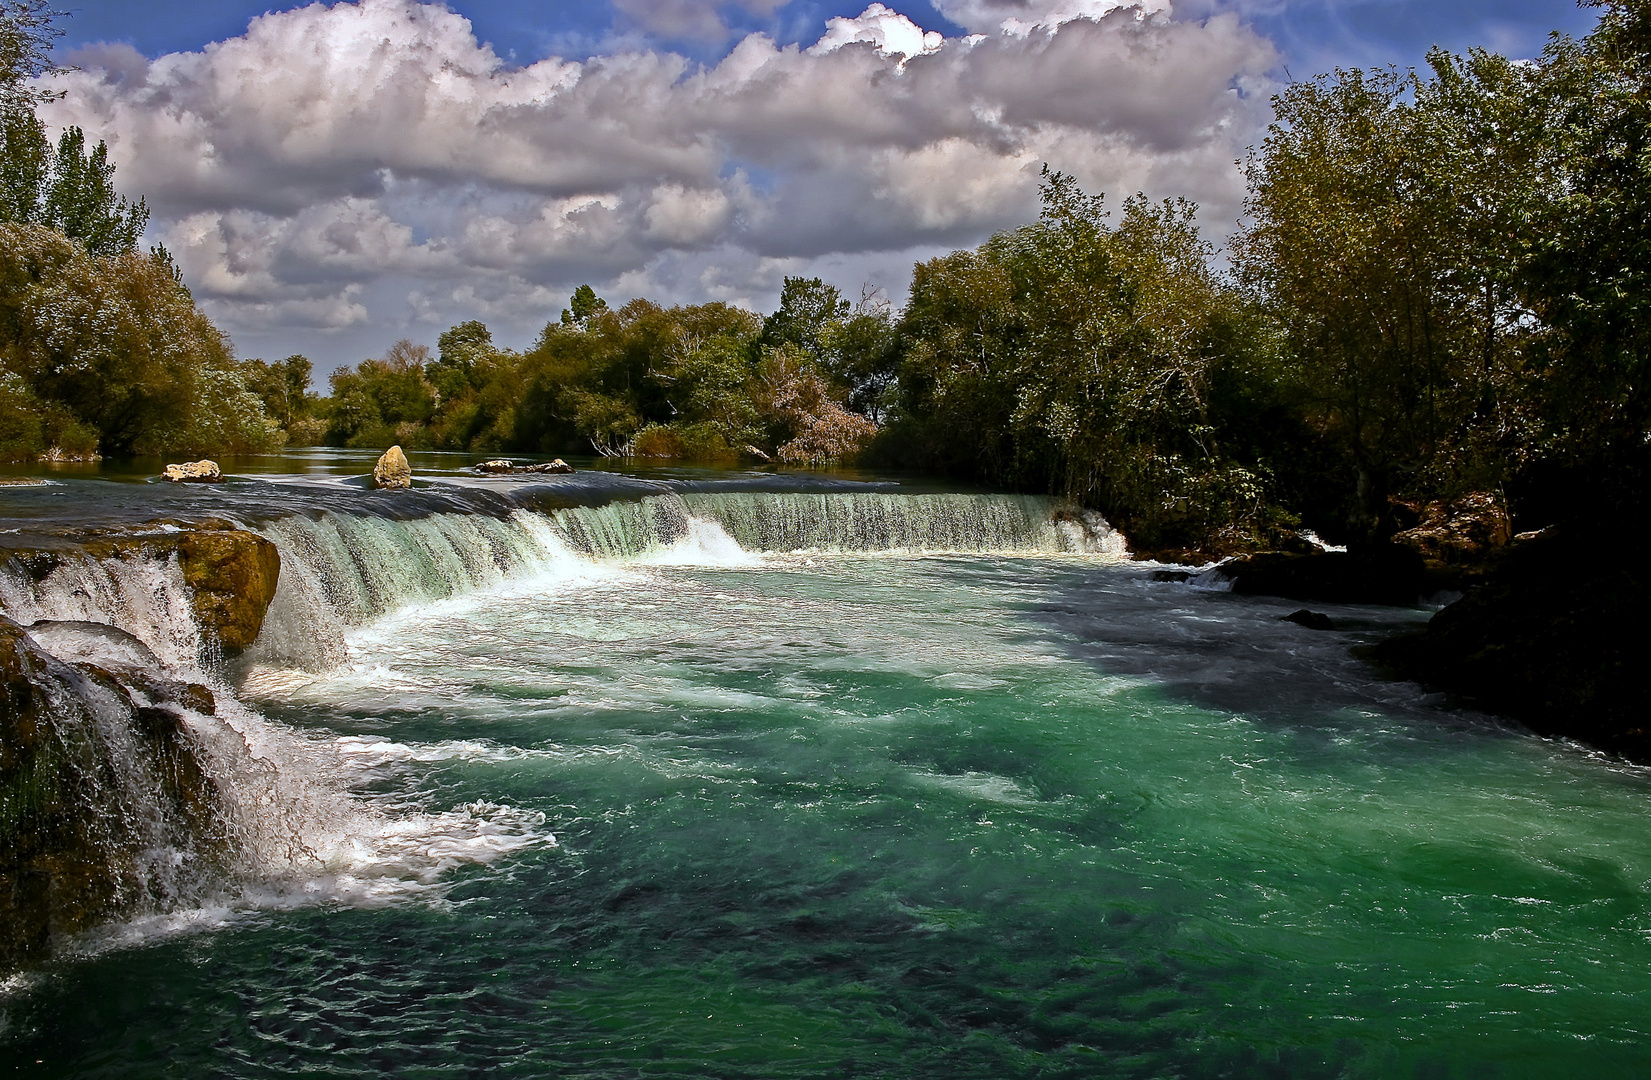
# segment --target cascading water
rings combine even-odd
[[[332,512],[279,519],[262,530],[282,552],[282,580],[250,659],[258,664],[324,670],[344,659],[346,633],[407,605],[444,599],[528,575],[579,577],[593,565],[655,556],[687,547],[748,555],[797,552],[884,553],[996,552],[1001,553],[1123,555],[1123,539],[1098,516],[1045,497],[1000,495],[758,492],[673,494],[544,512],[518,510],[504,518],[446,513],[410,520]]]
[[[535,820],[514,818],[508,807],[473,808],[425,817],[447,855],[425,862],[403,842],[406,829],[347,792],[374,768],[373,754],[345,741],[330,748],[299,738],[240,705],[223,669],[211,661],[176,554],[102,557],[65,550],[39,575],[15,559],[0,567],[0,610],[31,629],[27,647],[69,649],[67,626],[102,624],[129,635],[145,659],[123,654],[110,637],[80,632],[68,667],[43,652],[43,681],[65,722],[63,738],[97,751],[81,765],[83,807],[121,864],[106,875],[124,894],[90,906],[132,917],[198,904],[229,881],[256,882],[264,903],[284,904],[325,877],[327,895],[370,895],[389,878],[428,886],[455,851],[474,841],[483,858],[538,839]],[[756,492],[666,494],[544,511],[517,509],[505,515],[447,512],[404,518],[330,510],[278,517],[259,528],[280,553],[280,579],[257,640],[234,669],[264,690],[269,672],[326,671],[347,659],[349,634],[403,609],[526,580],[547,588],[637,560],[748,562],[755,556],[800,552],[865,553],[994,552],[1120,554],[1122,540],[1100,519],[1046,498],[934,494]],[[190,708],[155,696],[154,687],[194,684],[218,707]],[[156,707],[171,709],[174,746],[150,747]],[[191,794],[156,779],[165,771],[197,773]],[[59,921],[78,929],[86,918]]]
[[[1349,649],[1421,622],[1427,611],[1333,606],[1333,630],[1280,621],[1298,605],[1160,580],[1151,568],[1119,562],[1117,540],[1099,521],[1047,499],[906,494],[881,480],[642,469],[610,480],[596,469],[561,481],[477,480],[379,494],[296,478],[205,491],[120,486],[127,527],[159,514],[234,517],[280,555],[280,586],[248,651],[220,662],[199,644],[209,620],[169,559],[37,560],[0,582],[8,614],[21,618],[118,622],[159,656],[109,631],[57,622],[16,631],[43,702],[49,683],[85,703],[71,729],[122,760],[96,777],[88,834],[125,859],[134,904],[67,950],[98,955],[0,983],[0,1069],[80,1077],[298,1074],[817,1078],[1642,1076],[1651,1070],[1651,842],[1643,827],[1651,773],[1451,710],[1414,685],[1381,678]],[[202,842],[168,791],[169,748],[153,731],[180,735],[218,791]],[[92,482],[0,496],[34,535],[55,504],[98,507]],[[194,610],[202,621],[176,637],[159,632]]]

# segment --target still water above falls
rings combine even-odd
[[[335,504],[245,518],[282,550],[281,584],[258,644],[212,677],[222,718],[266,765],[233,776],[243,852],[232,878],[72,944],[69,957],[13,982],[0,1001],[0,1060],[36,1075],[644,1076],[1634,1076],[1651,1069],[1651,841],[1648,772],[1445,710],[1410,684],[1382,682],[1347,651],[1427,612],[1340,608],[1330,634],[1277,621],[1292,605],[1151,580],[1151,568],[1123,563],[1105,525],[1044,500],[879,489],[823,491],[662,490],[591,506],[520,506],[483,514],[449,506],[397,521]],[[5,582],[8,615],[120,622],[180,669],[195,663],[168,566],[82,567],[76,581]]]

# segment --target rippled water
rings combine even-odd
[[[343,662],[320,673],[267,661],[240,672],[249,703],[337,763],[378,821],[373,859],[393,863],[398,828],[421,869],[320,876],[273,902],[241,901],[125,931],[134,942],[61,965],[0,998],[0,1053],[23,1074],[59,1076],[1306,1077],[1638,1076],[1651,1071],[1651,835],[1648,773],[1444,710],[1409,685],[1378,681],[1346,649],[1425,613],[1333,608],[1343,629],[1326,635],[1277,620],[1291,606],[1152,581],[1148,569],[1079,557],[764,555],[699,543],[635,560],[568,562],[398,611],[347,631]]]

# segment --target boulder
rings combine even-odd
[[[262,536],[239,529],[208,530],[194,529],[178,534],[177,553],[184,580],[192,592],[192,605],[197,622],[209,640],[230,655],[244,650],[256,640],[279,581],[280,557],[275,544]]]
[[[397,445],[386,450],[374,466],[373,473],[374,486],[379,489],[394,490],[411,488],[411,468],[401,448]]]
[[[179,464],[168,464],[162,474],[167,481],[177,483],[211,483],[222,482],[224,478],[219,466],[212,460],[203,459],[198,461]]]
[[[1309,555],[1265,553],[1232,560],[1218,567],[1216,572],[1231,581],[1233,592],[1243,595],[1266,595],[1311,602],[1408,606],[1416,604],[1427,586],[1426,566],[1421,556],[1407,547],[1383,545],[1350,553],[1332,552]]]
[[[190,594],[193,615],[207,643],[231,655],[247,648],[256,640],[279,580],[280,556],[273,542],[222,519],[208,519],[193,523],[157,522],[136,530],[96,530],[71,535],[69,546],[0,549],[0,562],[8,558],[16,568],[39,582],[45,579],[67,560],[82,556],[100,560],[169,559],[175,556]]]
[[[1300,609],[1280,617],[1280,621],[1287,621],[1314,630],[1325,631],[1334,630],[1333,621],[1327,615],[1307,609]]]
[[[1393,537],[1395,542],[1411,548],[1427,559],[1448,565],[1458,565],[1481,562],[1495,550],[1508,544],[1512,537],[1511,519],[1501,498],[1495,493],[1477,491],[1452,500],[1427,503],[1397,504],[1402,523],[1409,526]]]
[[[54,939],[143,908],[160,899],[151,867],[158,844],[187,854],[185,864],[203,869],[228,841],[219,823],[223,794],[204,767],[204,756],[184,717],[212,699],[206,687],[172,681],[161,668],[133,669],[130,675],[58,656],[16,623],[0,615],[0,928],[0,972],[46,959]],[[43,635],[75,649],[94,643],[97,634],[79,623],[39,627]],[[110,739],[109,732],[123,725],[127,735]],[[145,783],[117,782],[122,775]]]
[[[517,467],[513,462],[507,459],[495,459],[480,463],[474,467],[477,472],[486,473],[508,473],[514,471]]]
[[[1599,558],[1601,532],[1565,526],[1508,546],[1490,567],[1482,583],[1432,617],[1424,632],[1391,637],[1371,650],[1372,658],[1398,675],[1442,691],[1482,709],[1514,718],[1540,734],[1569,738],[1651,764],[1651,714],[1645,706],[1643,664],[1651,635],[1645,630],[1645,610],[1651,588],[1646,569],[1646,540],[1617,530],[1610,560]]]

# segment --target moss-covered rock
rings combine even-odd
[[[0,617],[0,928],[0,971],[42,959],[56,936],[75,933],[157,901],[155,881],[144,865],[159,844],[206,855],[225,843],[220,821],[221,796],[183,717],[212,700],[205,688],[167,680],[162,672],[115,672],[87,663],[63,663],[14,621]]]
[[[130,530],[91,531],[66,537],[63,544],[51,547],[11,549],[9,555],[16,565],[36,581],[44,580],[68,559],[87,557],[100,560],[167,559],[175,556],[191,597],[194,616],[205,641],[231,655],[247,648],[256,640],[278,584],[280,568],[279,551],[271,541],[221,518],[188,523],[158,521]]]

